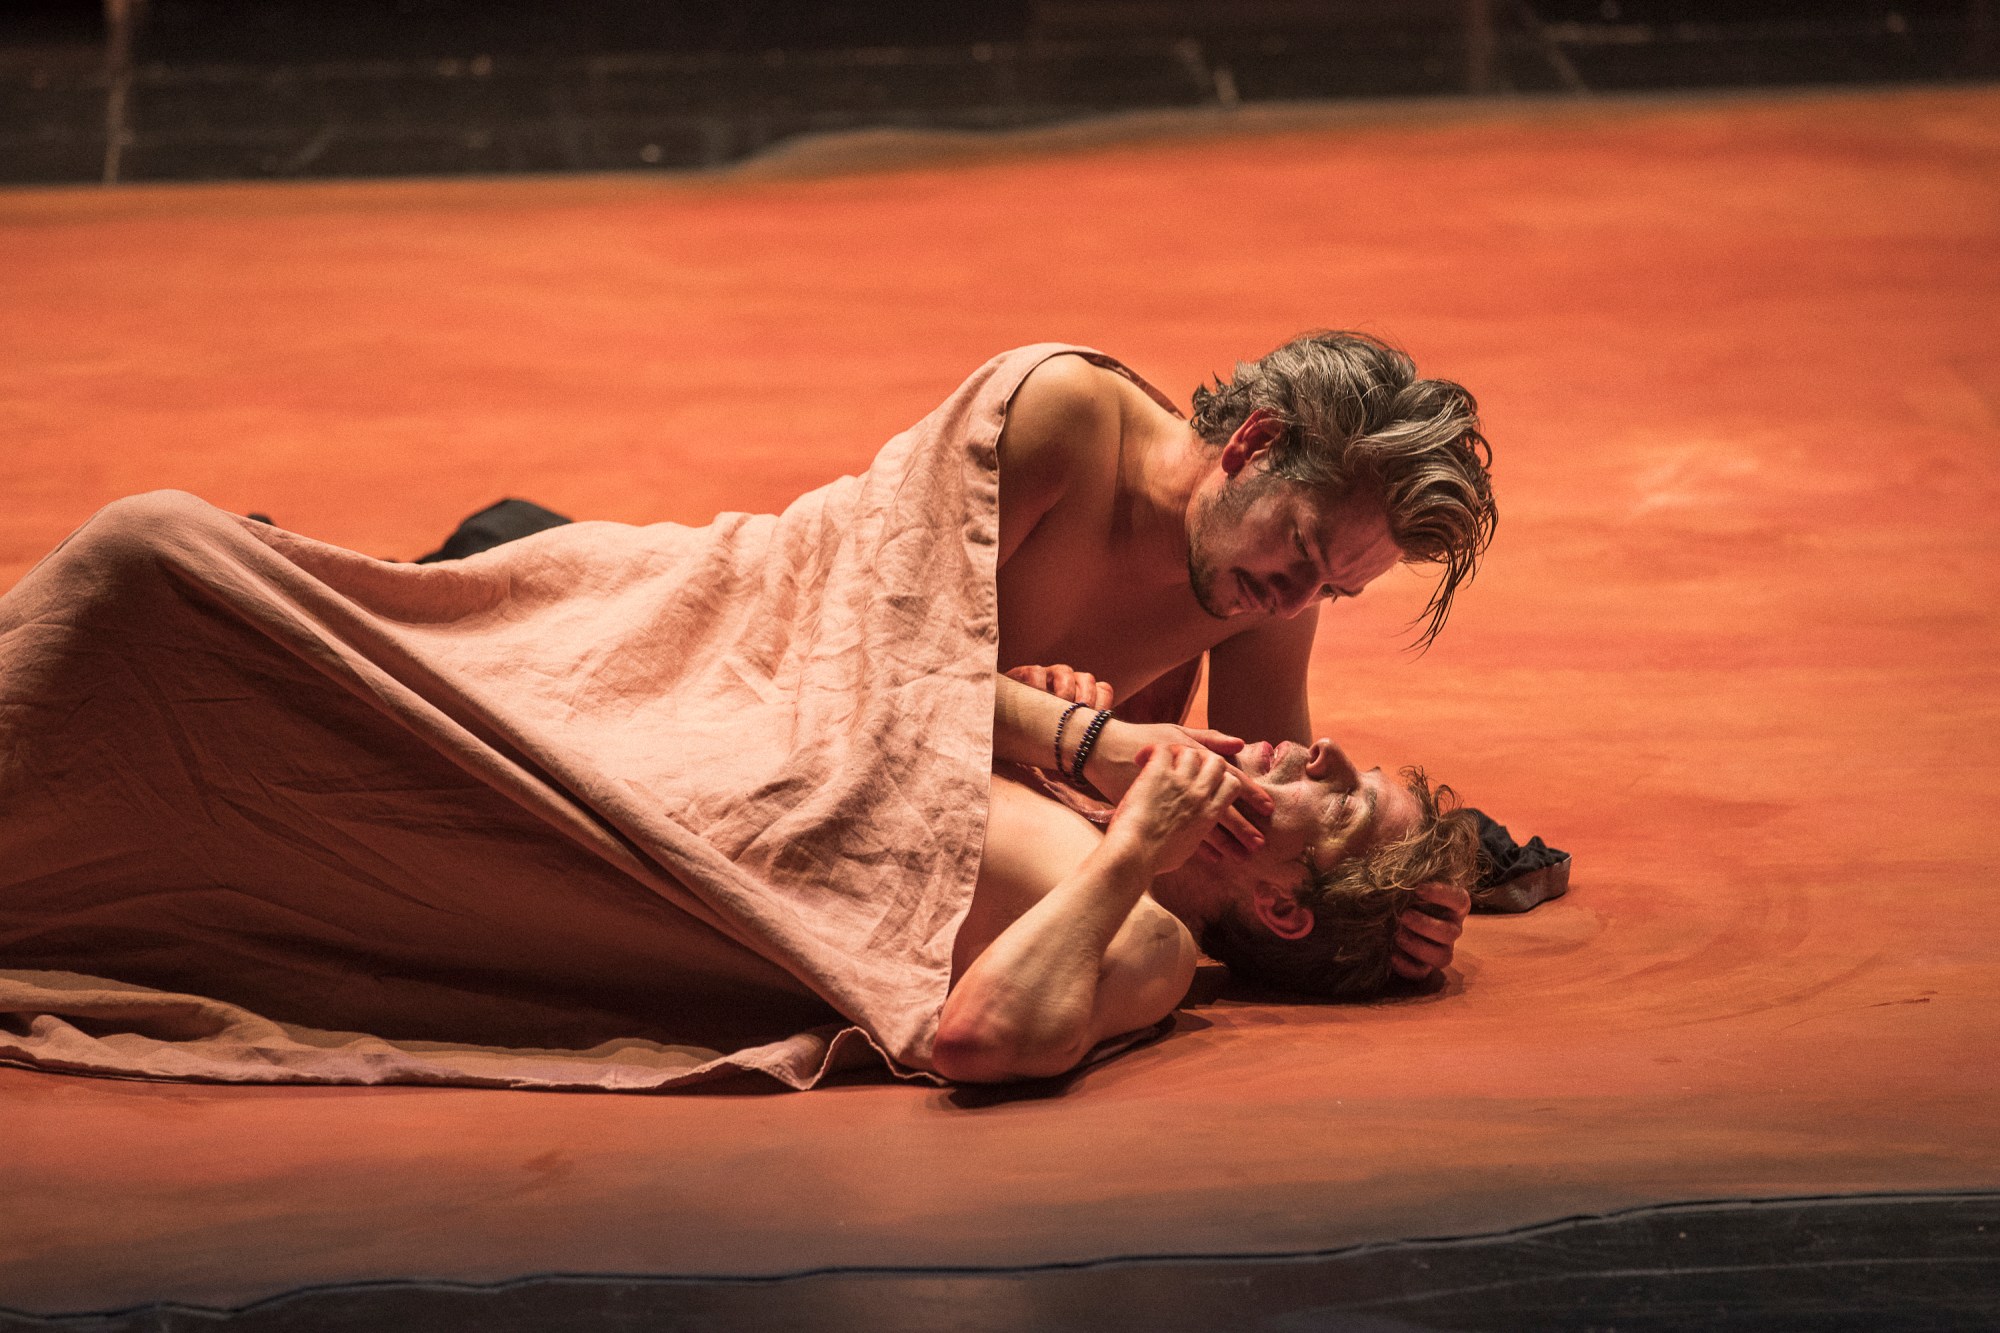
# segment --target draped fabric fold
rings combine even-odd
[[[655,1088],[753,1068],[800,1088],[871,1043],[900,1071],[925,1070],[985,832],[996,644],[997,442],[1008,400],[1029,369],[1067,347],[1043,344],[996,357],[857,476],[836,480],[774,515],[726,515],[702,528],[578,522],[455,563],[378,562],[165,491],[109,505],[0,600],[0,1058],[53,1070],[249,1081],[440,1082],[549,1087]]]

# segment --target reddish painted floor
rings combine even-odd
[[[486,1280],[544,1271],[763,1273],[842,1264],[1002,1263],[1152,1252],[1259,1251],[1479,1230],[1652,1200],[2000,1186],[2000,1032],[1992,810],[2000,796],[2000,334],[2000,91],[1964,90],[1734,101],[1468,109],[1462,116],[1118,144],[833,176],[175,188],[0,193],[0,587],[105,500],[168,485],[381,555],[414,556],[479,504],[515,493],[575,514],[640,521],[770,507],[864,460],[996,348],[1051,337],[1100,345],[1184,397],[1197,378],[1310,325],[1361,325],[1479,392],[1496,446],[1504,523],[1488,567],[1429,656],[1408,659],[1392,631],[1422,600],[1401,578],[1327,624],[1314,671],[1317,718],[1366,758],[1419,761],[1512,824],[1575,851],[1573,895],[1526,918],[1475,921],[1446,994],[1365,1008],[1200,1007],[1177,1035],[1040,1099],[997,1100],[891,1085],[787,1096],[563,1096],[461,1091],[226,1089],[0,1075],[0,1306],[62,1312],[164,1298],[228,1303],[317,1281],[424,1275]]]

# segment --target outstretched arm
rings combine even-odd
[[[1235,796],[1242,780],[1220,757],[1195,746],[1155,752],[1102,839],[1088,856],[1006,929],[965,970],[946,1001],[932,1054],[935,1070],[956,1081],[987,1082],[1050,1076],[1072,1069],[1100,1040],[1158,1022],[1180,1000],[1193,976],[1197,951],[1181,923],[1142,895],[1157,875],[1184,863]]]

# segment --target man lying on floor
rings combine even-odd
[[[1170,746],[1143,754],[1140,775],[1101,831],[1031,776],[996,772],[977,887],[954,946],[954,980],[933,1050],[934,1068],[955,1080],[990,1081],[1065,1073],[1102,1041],[1152,1026],[1178,1006],[1194,976],[1198,945],[1243,979],[1319,1000],[1380,994],[1394,970],[1418,976],[1447,963],[1470,902],[1478,838],[1466,811],[1443,809],[1420,772],[1410,771],[1405,787],[1384,778],[1379,768],[1360,773],[1331,740],[1309,747],[1266,743],[1246,749],[1235,767],[1206,747]],[[1241,860],[1217,850],[1216,824],[1251,787],[1259,845]]]
[[[1470,833],[1422,811],[1423,796],[1354,772],[1332,747],[1246,750],[1241,776],[1197,744],[1237,744],[1163,723],[1120,731],[1138,746],[1101,782],[1083,750],[1112,732],[1091,710],[1079,735],[1033,733],[1017,681],[995,686],[998,437],[1024,376],[1067,349],[1039,347],[997,358],[858,477],[837,480],[774,516],[727,515],[705,528],[576,523],[454,565],[392,565],[164,494],[111,505],[0,600],[0,961],[0,1056],[49,1068],[242,1080],[455,1082],[538,1087],[661,1087],[743,1067],[808,1087],[864,1040],[902,1069],[997,1079],[1067,1069],[1100,1039],[1155,1023],[1186,990],[1193,940],[1249,966],[1244,938],[1314,936],[1323,917],[1295,895],[1307,874],[1387,887],[1366,967],[1384,975],[1398,929],[1406,957],[1446,957],[1457,921],[1396,920],[1420,882],[1469,879]],[[1042,750],[1125,798],[1105,835],[992,769],[994,760]],[[1227,875],[1196,878],[1185,857],[1205,836]],[[1463,916],[1462,895],[1431,889],[1447,916]]]

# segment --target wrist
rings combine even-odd
[[[1142,875],[1150,880],[1157,872],[1160,847],[1157,840],[1149,839],[1135,827],[1137,821],[1114,819],[1107,829],[1096,853],[1107,866]]]
[[[1087,758],[1081,777],[1102,791],[1106,789],[1100,780],[1108,771],[1129,765],[1133,747],[1130,736],[1133,724],[1114,717],[1105,724],[1095,746]]]
[[[1076,748],[1070,761],[1069,776],[1076,781],[1088,781],[1088,767],[1106,730],[1115,720],[1111,708],[1097,710],[1089,718],[1076,742]]]
[[[1073,747],[1080,742],[1080,728],[1072,732],[1075,716],[1086,707],[1080,703],[1070,703],[1062,711],[1055,727],[1053,742],[1053,755],[1056,773],[1060,776],[1068,773],[1069,765],[1065,758],[1065,743],[1066,737]]]

